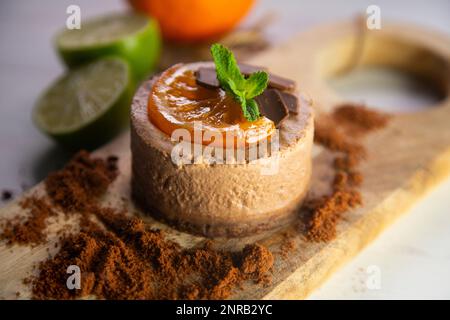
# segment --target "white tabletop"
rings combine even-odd
[[[0,173],[0,190],[7,189],[19,194],[23,187],[29,187],[41,180],[50,170],[60,167],[69,156],[36,130],[30,121],[31,108],[42,90],[64,70],[51,45],[52,35],[65,23],[67,5],[76,4],[81,8],[82,19],[109,11],[119,10],[126,7],[125,1],[61,0],[6,0],[0,2],[0,146],[1,150]],[[317,299],[339,298],[348,299],[385,298],[450,298],[450,180],[447,180],[426,197],[353,260],[345,266],[310,297]],[[368,5],[376,3],[380,8],[382,19],[417,23],[450,35],[450,0],[408,1],[377,0],[376,2],[363,0],[339,1],[260,0],[244,24],[250,23],[270,10],[278,12],[278,18],[267,30],[269,37],[277,42],[317,24],[350,18],[357,13],[364,12]]]

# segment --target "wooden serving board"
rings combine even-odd
[[[435,185],[450,174],[450,101],[447,96],[439,105],[422,112],[395,115],[387,127],[368,136],[363,142],[369,153],[368,160],[363,163],[360,168],[365,178],[361,190],[365,206],[345,214],[345,219],[338,225],[338,238],[328,243],[307,243],[300,232],[294,238],[296,249],[284,258],[276,254],[272,283],[266,287],[249,283],[232,295],[233,299],[295,299],[304,298],[345,262],[351,258]],[[364,31],[361,26],[350,21],[323,27],[300,35],[283,45],[265,52],[247,62],[268,67],[273,72],[296,80],[301,90],[311,96],[315,102],[316,114],[327,111],[344,101],[326,86],[325,78],[361,64],[385,65],[400,68],[429,79],[447,93],[449,88],[450,42],[448,37],[410,25],[383,24],[383,29],[374,31]],[[18,291],[21,298],[29,298],[30,289],[22,283],[22,279],[34,272],[33,265],[55,251],[53,247],[57,237],[50,235],[48,244],[32,248],[0,244],[0,298],[15,298]],[[135,210],[129,198],[130,166],[129,133],[125,134],[99,151],[99,155],[119,155],[121,173],[104,201],[126,204],[131,210]],[[316,146],[314,154],[312,193],[324,193],[332,175],[330,167],[331,153]],[[222,247],[232,250],[257,240],[266,245],[275,253],[279,251],[283,238],[282,231],[253,238],[235,239],[218,239],[217,243]],[[148,217],[144,217],[147,223],[167,231],[168,237],[185,246],[194,246],[205,239],[174,230]],[[6,217],[25,213],[17,204],[19,199],[0,210],[0,217]],[[55,230],[62,226],[63,222],[55,220],[49,228]],[[44,187],[40,184],[28,192],[42,192]]]

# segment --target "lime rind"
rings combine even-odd
[[[129,13],[127,14],[115,14],[106,16],[86,22],[82,29],[78,30],[64,30],[57,35],[55,42],[58,52],[63,61],[69,68],[73,68],[107,56],[117,56],[126,60],[130,65],[132,73],[137,82],[142,80],[155,68],[160,55],[162,45],[159,27],[156,20],[150,18],[142,15]],[[99,34],[104,34],[99,41],[95,41]],[[110,21],[103,26],[101,26],[101,21]],[[89,37],[88,41],[82,37]]]

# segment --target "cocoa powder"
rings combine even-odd
[[[46,221],[48,217],[55,215],[55,212],[46,198],[31,196],[21,201],[19,205],[22,208],[29,211],[28,215],[25,217],[15,217],[2,222],[2,232],[0,235],[0,239],[6,240],[8,244],[19,244],[24,245],[29,244],[33,246],[46,242],[46,236],[44,232],[47,225]]]
[[[229,297],[245,280],[268,284],[274,259],[273,255],[266,247],[256,244],[246,246],[241,251],[231,252],[214,249],[213,245],[209,240],[199,247],[185,249],[175,242],[165,238],[165,234],[159,230],[151,230],[142,220],[116,208],[101,206],[98,201],[117,176],[117,157],[113,156],[105,160],[93,158],[87,152],[81,151],[61,170],[50,174],[45,181],[46,197],[29,197],[24,200],[22,206],[30,211],[28,219],[16,218],[7,221],[1,237],[12,243],[24,244],[43,243],[46,238],[45,230],[48,217],[55,214],[53,208],[57,209],[67,215],[78,214],[81,218],[79,232],[64,235],[56,245],[59,250],[54,256],[38,264],[38,274],[24,280],[31,286],[33,299],[69,299],[90,296],[106,299],[223,299]],[[70,265],[77,265],[82,272],[82,290],[69,290],[66,285],[67,277],[66,269]]]
[[[266,276],[271,269],[273,265],[274,261],[274,257],[267,248],[261,245],[256,244],[254,245],[248,245],[244,248],[243,253],[242,260],[240,268],[241,272],[250,278],[254,279],[258,283],[270,283],[271,279]]]
[[[360,141],[360,137],[374,130],[384,127],[388,121],[388,116],[360,105],[347,105],[337,106],[331,115],[322,115],[315,123],[315,142],[334,152],[338,153],[333,162],[334,176],[332,183],[332,192],[319,198],[309,200],[305,206],[307,210],[306,221],[306,239],[315,242],[328,242],[335,238],[337,233],[337,227],[344,213],[362,204],[362,197],[359,188],[363,182],[363,175],[358,169],[359,163],[367,157],[367,152]]]
[[[110,184],[116,177],[118,173],[115,161],[104,161],[101,159],[91,159],[88,151],[81,151],[72,158],[63,170],[57,171],[49,174],[45,181],[46,190],[48,195],[56,205],[67,211],[84,211],[98,197],[104,193]]]
[[[257,245],[251,245],[236,253],[214,250],[208,243],[201,247],[187,250],[166,238],[161,230],[148,230],[141,219],[127,217],[122,213],[103,208],[95,213],[105,224],[109,230],[105,231],[94,224],[84,228],[80,234],[71,236],[64,240],[62,247],[56,256],[41,263],[39,276],[31,280],[33,297],[40,299],[64,299],[91,296],[108,299],[223,299],[229,297],[234,289],[244,281],[250,279],[258,283],[264,280],[273,263],[273,256],[268,250]],[[68,290],[65,284],[66,275],[65,270],[69,264],[78,265],[83,272],[82,291]]]
[[[364,134],[374,130],[382,128],[388,123],[389,117],[388,115],[368,108],[363,105],[345,104],[335,108],[333,112],[333,118],[338,122],[345,126],[347,132],[351,131],[351,134]]]
[[[32,287],[32,297],[38,299],[69,299],[90,296],[107,299],[224,299],[240,288],[245,280],[263,284],[269,283],[275,257],[266,247],[258,244],[251,244],[239,251],[233,252],[215,249],[213,242],[207,241],[197,247],[186,249],[173,241],[166,239],[164,232],[150,229],[142,220],[116,208],[101,206],[99,200],[117,175],[117,157],[111,156],[106,160],[91,158],[89,153],[81,151],[61,170],[49,175],[45,182],[47,197],[28,197],[20,204],[30,212],[27,218],[15,218],[7,220],[0,237],[12,244],[37,244],[45,242],[47,218],[55,214],[56,208],[66,215],[77,214],[81,216],[80,232],[63,236],[57,244],[58,253],[38,265],[38,275],[23,280]],[[351,139],[348,132],[357,130],[359,135],[381,127],[386,124],[387,118],[367,109],[354,106],[344,106],[337,109],[333,114],[319,119],[316,124],[315,142],[336,153],[333,166],[335,172],[331,194],[307,201],[306,207],[308,212],[306,237],[309,241],[320,242],[332,240],[336,235],[336,229],[345,212],[362,204],[362,198],[358,189],[363,181],[363,177],[357,166],[368,155],[359,140]],[[67,277],[66,268],[73,264],[79,266],[82,272],[82,290],[68,290],[66,285]],[[282,256],[287,256],[289,250],[296,250],[292,236],[286,236],[281,247]]]

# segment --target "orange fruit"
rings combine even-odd
[[[234,146],[255,143],[267,139],[275,132],[274,122],[265,117],[260,117],[257,121],[249,122],[243,115],[241,106],[235,99],[220,88],[207,88],[197,84],[192,65],[177,64],[163,72],[153,85],[148,102],[148,113],[150,121],[163,132],[170,136],[177,129],[186,129],[190,132],[191,142],[194,138],[194,122],[201,122],[202,144],[226,147],[226,137],[232,137]],[[214,135],[221,139],[212,141],[203,135],[209,130],[209,137]]]
[[[137,10],[145,13],[157,19],[159,23],[164,37],[169,40],[184,42],[189,42],[207,40],[232,30],[237,24],[247,13],[254,3],[254,0],[149,0],[128,0],[131,5]]]

